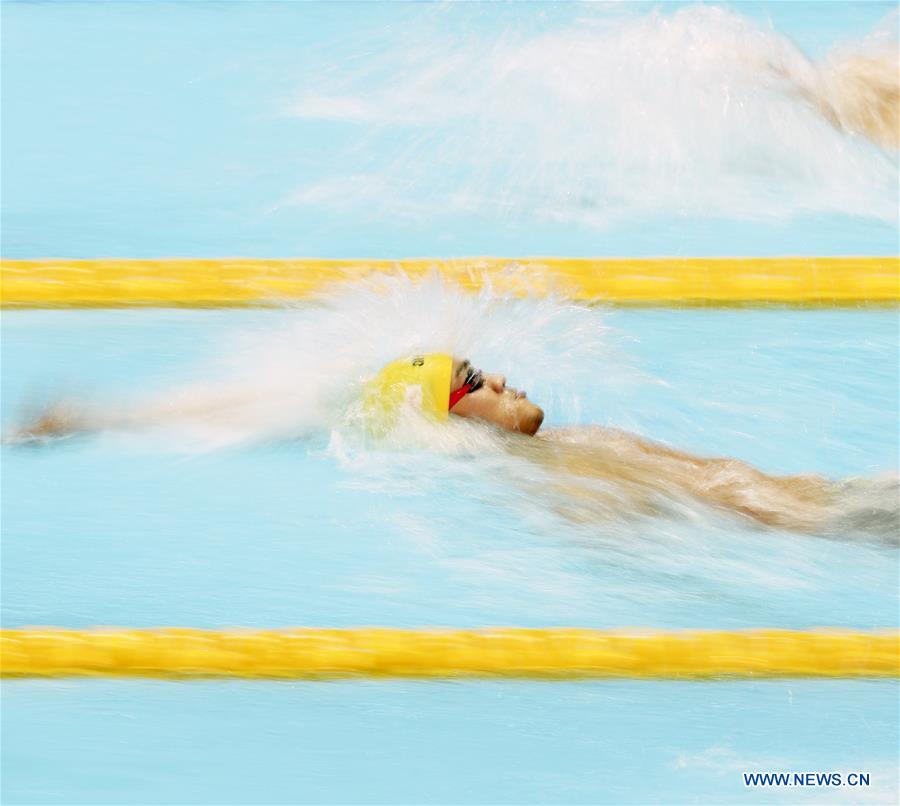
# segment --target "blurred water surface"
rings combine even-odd
[[[15,402],[62,393],[99,401],[204,394],[243,383],[257,401],[235,419],[141,432],[87,435],[40,447],[4,447],[3,624],[254,626],[317,624],[719,627],[896,627],[898,577],[896,547],[850,534],[836,540],[756,528],[698,505],[665,517],[585,520],[532,490],[530,469],[498,454],[489,431],[463,424],[430,449],[415,441],[375,447],[352,442],[343,420],[323,409],[311,420],[298,405],[347,371],[346,354],[320,349],[358,329],[390,311],[358,289],[325,305],[281,311],[19,311],[4,315],[4,423],[17,421]],[[875,800],[893,798],[897,730],[895,682],[649,683],[473,683],[295,684],[29,681],[4,684],[5,790],[8,802],[547,802],[688,802],[704,791],[712,800],[755,800],[738,778],[743,769],[841,768],[872,771]],[[600,422],[624,426],[697,452],[740,456],[770,471],[869,476],[897,470],[896,318],[893,311],[603,311],[548,301],[467,297],[434,281],[422,290],[402,283],[392,292],[418,299],[425,309],[362,357],[366,362],[412,338],[440,310],[450,313],[427,336],[474,348],[480,337],[487,366],[500,366],[548,408],[548,424]],[[451,336],[467,316],[473,331]]]
[[[856,132],[844,113],[858,102],[877,116],[877,75],[896,88],[897,20],[893,3],[752,2],[725,5],[619,3],[3,3],[4,175],[4,255],[9,256],[263,256],[380,257],[478,255],[620,255],[890,254],[896,250],[897,155]],[[880,74],[859,67],[884,64]]]
[[[280,311],[7,311],[3,318],[3,428],[49,400],[70,399],[108,407],[241,401],[221,414],[150,430],[100,433],[40,447],[3,446],[3,624],[71,626],[490,625],[623,627],[897,627],[897,547],[850,532],[835,540],[760,528],[700,506],[684,505],[661,517],[598,517],[546,492],[540,470],[506,456],[489,430],[457,422],[441,433],[411,430],[389,444],[370,446],[347,416],[360,383],[384,361],[410,350],[447,350],[504,373],[547,409],[547,425],[600,424],[622,427],[696,453],[740,457],[769,472],[874,478],[898,471],[898,364],[895,310],[603,310],[544,300],[463,296],[434,279],[418,288],[395,278],[385,294],[366,288]],[[847,64],[896,52],[896,12],[892,3],[577,4],[5,3],[3,11],[3,254],[8,257],[305,256],[894,254],[897,246],[897,153],[831,121],[818,101],[840,105]],[[3,682],[4,803],[796,802],[802,800],[897,802],[897,682],[850,681],[529,683],[525,682],[390,682],[294,683],[63,680]],[[741,771],[869,771],[867,791],[745,790]]]

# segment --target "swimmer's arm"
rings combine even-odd
[[[626,437],[645,455],[679,460],[697,466],[702,466],[719,460],[702,457],[672,448],[663,443],[657,442],[626,432],[616,430],[617,435]]]
[[[103,427],[102,417],[96,412],[68,401],[56,401],[35,414],[23,425],[4,435],[3,442],[14,443],[49,440],[67,437],[99,430]]]
[[[215,390],[208,393],[183,394],[163,401],[135,406],[98,406],[88,402],[66,399],[54,401],[27,417],[26,423],[3,436],[3,441],[11,443],[49,440],[102,431],[151,427],[171,422],[198,420],[224,416],[241,405],[253,401],[248,393],[231,393]]]

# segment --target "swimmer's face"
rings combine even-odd
[[[525,393],[507,385],[505,376],[485,373],[483,377],[485,383],[476,391],[470,392],[460,399],[452,409],[452,413],[459,416],[484,420],[495,424],[507,430],[532,435],[540,428],[544,415],[543,410],[528,400]],[[451,392],[455,391],[462,387],[472,367],[469,361],[464,359],[454,359]]]

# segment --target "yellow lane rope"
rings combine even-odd
[[[717,305],[767,303],[842,305],[862,303],[895,303],[900,300],[900,259],[891,257],[687,258],[598,258],[582,259],[554,258],[502,259],[498,258],[377,260],[263,259],[69,259],[5,260],[0,263],[0,300],[4,307],[246,306],[276,304],[307,297],[334,283],[358,280],[374,273],[402,272],[416,278],[435,272],[467,288],[476,289],[488,282],[501,293],[542,295],[553,292],[570,299],[624,304]]]
[[[498,628],[478,630],[405,630],[381,628],[326,629],[300,628],[277,630],[120,629],[116,628],[79,631],[50,628],[0,630],[0,656],[3,676],[198,676],[304,678],[351,676],[400,677],[495,676],[530,678],[632,677],[637,678],[780,677],[900,677],[900,632],[806,631],[775,630],[642,632],[559,628],[549,629]]]

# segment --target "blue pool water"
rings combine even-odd
[[[100,409],[197,405],[214,413],[32,446],[3,445],[3,626],[480,626],[491,625],[680,628],[898,627],[897,541],[851,528],[824,537],[763,528],[682,499],[656,518],[590,504],[553,484],[546,470],[504,452],[490,431],[461,422],[371,445],[348,417],[361,378],[405,350],[447,350],[504,373],[547,410],[546,426],[600,424],[621,427],[701,455],[737,456],[771,473],[865,479],[887,492],[899,466],[897,310],[613,310],[548,300],[465,295],[432,278],[419,287],[396,279],[384,295],[365,287],[279,310],[6,311],[3,316],[2,425],[7,433],[45,403],[63,400]],[[897,248],[897,154],[832,126],[800,91],[823,86],[834,100],[836,71],[848,54],[873,54],[898,38],[892,3],[577,4],[5,3],[3,12],[3,253],[5,257],[601,255],[893,255]],[[533,682],[308,682],[20,680],[2,684],[3,803],[570,803],[897,802],[898,688],[895,681]],[[861,771],[872,776],[867,790],[745,789],[742,771]]]
[[[896,773],[896,689],[889,683],[830,681],[826,682],[546,684],[524,683],[188,683],[90,681],[14,684],[6,692],[6,719],[20,726],[5,742],[10,774],[5,802],[54,803],[556,803],[787,803],[822,802],[827,797],[846,802],[892,802]],[[742,770],[868,770],[873,785],[866,790],[768,790],[743,788]]]
[[[189,428],[75,438],[52,446],[4,448],[4,624],[255,626],[384,624],[400,626],[489,624],[741,628],[754,626],[882,628],[897,626],[897,547],[853,534],[836,540],[757,528],[698,507],[669,518],[628,520],[568,518],[564,500],[527,495],[530,468],[491,454],[489,442],[435,451],[404,448],[352,451],[334,445],[341,426],[310,425],[303,422],[290,439],[273,439],[263,421],[229,420],[212,435]],[[743,769],[861,769],[874,775],[871,795],[890,800],[896,784],[897,683],[794,681],[756,683],[367,683],[306,684],[26,681],[4,684],[5,786],[7,802],[665,802],[757,800],[739,779]],[[489,353],[517,321],[568,333],[533,360],[564,366],[579,381],[558,398],[538,380],[531,396],[548,404],[548,423],[613,422],[702,453],[741,456],[772,472],[816,471],[832,477],[874,475],[897,468],[896,318],[893,311],[603,311],[541,301],[495,302],[494,320],[480,332]],[[4,402],[48,394],[47,378],[96,401],[180,391],[219,373],[269,395],[257,368],[281,348],[357,304],[337,296],[331,310],[196,312],[18,312],[4,316]],[[572,371],[565,352],[586,349],[575,332],[601,320],[617,350],[586,372]],[[222,356],[223,345],[240,344],[254,359],[236,364]],[[527,354],[506,366],[511,379],[529,374]],[[446,304],[477,305],[448,289]],[[305,374],[309,358],[297,347],[298,373]]]
[[[404,256],[886,254],[896,251],[897,156],[837,132],[772,66],[808,82],[829,82],[831,66],[849,53],[869,56],[885,41],[897,43],[895,4],[888,2],[756,2],[716,5],[547,3],[51,3],[3,3],[4,173],[4,256],[229,256],[399,257]]]

